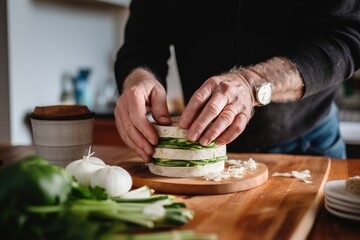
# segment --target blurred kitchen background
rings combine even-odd
[[[94,128],[94,144],[121,145],[121,139],[117,134],[112,115],[113,108],[118,94],[116,90],[113,68],[116,53],[123,41],[123,34],[126,21],[128,17],[128,7],[130,0],[0,0],[0,144],[24,145],[33,143],[27,116],[36,106],[52,105],[64,103],[71,104],[76,102],[87,105],[96,112],[96,116]],[[350,80],[345,82],[339,90],[339,94],[337,102],[341,110],[341,131],[347,143],[349,157],[360,157],[360,73],[356,73]],[[181,85],[179,83],[174,57],[169,60],[170,70],[168,81],[168,101],[172,112],[181,111],[183,106]]]
[[[107,117],[111,117],[115,100],[118,94],[116,89],[113,68],[116,53],[123,41],[123,34],[126,21],[128,17],[129,0],[0,0],[0,143],[10,143],[16,145],[29,144],[33,141],[26,117],[36,106],[78,102],[87,105],[96,112],[99,119],[98,123],[107,127],[109,132],[113,132],[112,123]],[[181,88],[177,80],[177,71],[171,66],[169,80],[169,103],[181,97]],[[169,63],[174,67],[174,59],[172,58]],[[78,91],[74,92],[74,85],[75,81]]]

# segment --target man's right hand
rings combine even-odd
[[[149,162],[154,151],[154,147],[158,142],[158,135],[149,121],[146,115],[147,112],[151,110],[152,116],[159,124],[166,125],[171,125],[171,120],[167,106],[165,89],[155,78],[153,74],[147,70],[142,68],[137,68],[130,73],[124,82],[123,92],[117,101],[114,111],[116,125],[119,133],[122,139],[126,145],[137,153],[145,162]]]

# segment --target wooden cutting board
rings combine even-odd
[[[159,176],[151,173],[146,165],[138,162],[124,162],[119,165],[124,168],[131,174],[133,181],[133,187],[140,187],[146,185],[158,192],[181,194],[222,194],[242,191],[254,188],[266,182],[268,178],[268,167],[263,163],[259,163],[256,169],[252,170],[248,170],[239,178],[232,177],[216,182],[211,180],[207,180],[202,177],[186,178],[174,178]],[[247,158],[242,160],[248,160]]]
[[[188,208],[195,210],[196,214],[195,219],[187,225],[181,229],[191,229],[197,232],[210,233],[216,233],[219,240],[238,239],[267,239],[271,240],[276,239],[290,239],[297,240],[306,239],[314,222],[323,200],[323,188],[328,176],[330,168],[330,159],[326,157],[288,155],[274,154],[229,154],[229,157],[244,159],[251,157],[258,162],[263,162],[268,166],[269,172],[269,177],[267,181],[259,187],[245,191],[230,194],[201,196],[180,196],[180,200],[184,201]],[[298,179],[285,177],[272,177],[273,172],[281,172],[302,171],[307,169],[310,170],[312,183],[306,184]]]

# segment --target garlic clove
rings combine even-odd
[[[86,186],[90,186],[90,182],[92,174],[96,171],[100,169],[105,167],[105,163],[100,159],[95,157],[90,157],[84,156],[84,158],[82,159],[76,160],[67,165],[65,168],[70,174],[72,174],[79,183]]]
[[[104,161],[99,158],[95,157],[91,157],[85,160],[84,158],[84,161],[87,161],[94,164],[102,165],[106,165]]]
[[[132,186],[132,179],[129,173],[124,169],[118,166],[107,166],[94,172],[91,178],[90,185],[93,187],[98,186],[104,188],[109,196],[116,197],[128,192]]]

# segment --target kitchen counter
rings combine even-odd
[[[302,183],[297,179],[277,178],[270,176],[277,168],[277,161],[287,162],[288,171],[300,167],[308,167],[301,163],[312,162],[317,166],[317,160],[327,162],[321,157],[283,155],[257,154],[228,154],[233,158],[243,158],[251,157],[267,164],[269,168],[269,180],[264,184],[254,189],[236,193],[217,195],[176,195],[179,201],[185,202],[188,208],[195,210],[195,218],[180,229],[192,229],[197,232],[216,233],[220,239],[298,239],[360,239],[359,222],[342,219],[332,215],[326,211],[323,205],[323,185],[326,181],[342,179],[346,179],[350,176],[360,175],[360,159],[352,159],[342,160],[332,159],[329,171],[321,172],[313,171],[314,176],[323,176],[323,181],[318,181],[320,188],[309,185]],[[125,147],[94,146],[95,155],[103,159],[109,164],[119,164],[123,161],[140,161],[132,151]],[[3,167],[18,159],[35,153],[32,146],[0,146],[0,163]],[[312,195],[315,204],[307,204],[304,199]],[[311,190],[316,188],[316,192]],[[255,207],[261,204],[259,208]]]

